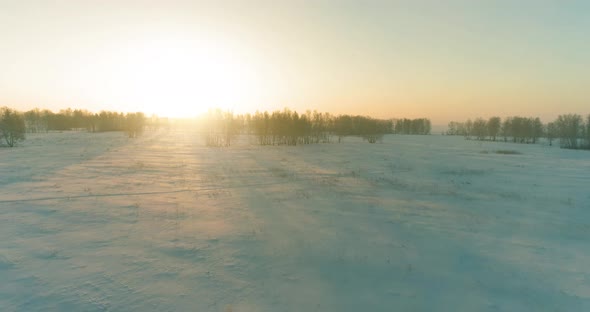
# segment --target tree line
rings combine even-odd
[[[25,139],[25,133],[36,133],[53,131],[84,130],[91,132],[122,131],[126,133],[130,137],[135,137],[139,136],[147,125],[153,126],[159,120],[148,120],[143,113],[139,112],[133,113],[125,113],[106,111],[102,111],[99,113],[94,113],[84,110],[79,110],[65,109],[55,113],[49,110],[33,109],[25,112],[21,112],[7,107],[2,107],[0,110],[0,139],[9,146],[13,146]]]
[[[86,110],[72,109],[68,108],[55,113],[49,110],[34,109],[23,113],[24,116],[27,132],[33,133],[40,132],[56,131],[77,130],[86,130],[90,132],[124,131],[133,137],[140,134],[146,124],[146,118],[144,114],[140,112],[134,113],[126,113],[107,111],[102,111],[98,113],[93,113]]]
[[[425,135],[429,135],[431,132],[431,123],[429,119],[423,118],[413,119],[409,119],[403,118],[405,119],[399,119],[394,121],[395,125],[393,133],[398,134],[408,134]]]
[[[307,111],[301,114],[286,107],[284,110],[257,112],[253,114],[235,115],[229,112],[224,112],[220,110],[210,110],[204,119],[200,120],[207,145],[214,146],[228,146],[235,136],[242,133],[251,134],[256,138],[256,142],[261,145],[294,145],[324,143],[331,142],[336,136],[339,143],[344,137],[351,136],[360,137],[371,144],[381,140],[383,135],[391,133],[404,134],[430,134],[431,127],[430,120],[424,118],[418,119],[400,119],[396,120],[378,119],[366,116],[342,115],[335,116],[328,113],[313,111]]]
[[[560,115],[553,121],[543,125],[540,118],[513,116],[515,117],[508,117],[503,120],[499,117],[492,117],[486,120],[482,118],[470,119],[465,122],[458,122],[452,121],[448,125],[447,135],[463,135],[466,139],[487,140],[495,141],[499,138],[505,142],[524,143],[537,143],[540,138],[546,138],[551,146],[554,139],[559,139],[560,147],[572,149],[590,149],[590,114],[584,119],[581,115],[575,114]]]
[[[301,114],[287,108],[270,112],[257,112],[253,114],[236,115],[219,109],[211,110],[197,122],[208,146],[229,146],[238,134],[251,134],[259,145],[294,145],[324,143],[330,142],[336,138],[339,143],[347,136],[357,136],[370,143],[375,143],[381,140],[385,134],[431,134],[431,121],[425,118],[413,119],[380,119],[357,115],[336,115],[314,111],[307,111]],[[146,127],[157,128],[166,124],[162,119],[155,116],[148,118],[141,112],[124,114],[119,112],[105,111],[95,113],[79,109],[66,109],[55,112],[45,109],[33,109],[22,113],[4,106],[1,111],[0,138],[6,140],[8,145],[12,146],[25,138],[25,132],[32,133],[75,130],[92,132],[125,131],[131,138],[140,135]]]

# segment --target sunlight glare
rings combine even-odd
[[[209,108],[233,109],[240,103],[253,103],[261,91],[256,71],[252,63],[247,60],[237,51],[228,46],[224,46],[218,42],[190,42],[179,40],[151,40],[130,48],[123,64],[117,67],[119,87],[119,92],[127,103],[138,103],[142,111],[168,117],[191,117],[204,112]]]

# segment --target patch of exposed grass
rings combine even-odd
[[[498,154],[511,155],[515,155],[522,154],[522,153],[515,150],[496,150],[495,153]]]

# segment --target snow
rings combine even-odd
[[[148,133],[137,139],[129,139],[120,133],[93,133],[75,132],[32,134],[17,148],[0,148],[0,311],[585,311],[590,310],[590,191],[590,152],[566,150],[553,146],[470,141],[449,136],[386,136],[382,144],[371,144],[347,137],[344,142],[292,147],[251,145],[246,137],[230,148],[207,148],[196,133],[175,129]],[[520,154],[497,154],[498,150],[517,150]]]

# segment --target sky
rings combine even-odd
[[[590,114],[590,1],[485,1],[458,0],[440,1],[312,0],[174,1],[83,1],[55,1],[0,0],[0,105],[26,110],[36,107],[58,110],[69,107],[91,110],[142,111],[171,117],[190,117],[215,106],[239,113],[290,108],[299,111],[311,110],[366,115],[382,118],[428,117],[436,124],[479,117],[522,115],[540,117],[547,122],[562,113]]]

